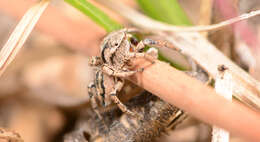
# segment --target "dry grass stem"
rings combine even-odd
[[[201,0],[200,3],[200,14],[199,23],[197,24],[202,25],[210,25],[211,23],[212,8],[213,2],[212,0]],[[204,35],[206,38],[208,34],[207,32],[201,34]]]
[[[212,7],[213,1],[211,0],[201,0],[200,5],[200,14],[199,25],[209,25],[211,23],[211,19]]]
[[[236,101],[231,102],[220,96],[211,88],[204,85],[200,82],[173,68],[166,63],[158,61],[154,64],[151,65],[151,63],[143,60],[136,61],[137,67],[145,67],[144,72],[136,74],[131,80],[150,92],[160,97],[164,100],[184,110],[189,114],[196,117],[205,122],[218,126],[243,137],[251,141],[260,141],[260,136],[258,133],[260,130],[260,115],[254,111],[245,106],[240,104]],[[238,122],[240,123],[233,123]]]
[[[243,88],[238,92],[234,93],[235,97],[242,101],[244,103],[255,108],[260,109],[260,83],[243,70],[224,55],[212,44],[206,39],[197,32],[175,32],[177,33],[172,32],[167,34],[162,33],[163,38],[168,40],[170,42],[177,48],[181,49],[183,53],[193,59],[199,64],[215,78],[219,72],[217,70],[218,66],[223,64],[229,68],[239,79],[234,79],[235,83],[235,88]],[[168,31],[173,31],[168,26],[168,29],[160,22],[151,19],[128,7],[119,2],[113,4],[113,0],[98,0],[103,4],[116,11],[137,26],[145,30],[153,31],[155,29],[162,29]],[[260,11],[257,11],[250,14],[245,14],[241,16],[244,19],[248,18],[252,16],[260,13]],[[230,20],[235,22],[238,17]],[[239,80],[243,80],[243,85]],[[156,33],[159,34],[159,32]]]
[[[42,1],[35,5],[26,12],[26,13],[20,21],[13,32],[8,40],[0,52],[0,76],[1,76],[7,67],[14,59],[17,54],[20,50],[23,45],[30,34],[32,30],[42,14],[44,10],[45,10],[49,3],[49,0],[42,0]]]
[[[225,98],[230,101],[232,101],[233,87],[232,75],[229,73],[228,69],[223,66],[220,66],[219,69],[219,74],[216,79],[215,84],[215,91]],[[229,132],[223,129],[216,126],[213,126],[212,135],[212,142],[229,142]]]
[[[130,19],[135,19],[136,22],[135,22],[131,20],[131,22],[135,24],[140,27],[142,27],[146,29],[153,30],[167,31],[176,32],[205,32],[213,30],[216,30],[221,28],[238,22],[244,20],[248,19],[255,16],[260,15],[260,10],[258,10],[243,14],[237,17],[232,18],[228,20],[221,22],[217,24],[210,25],[204,26],[196,26],[188,27],[174,26],[160,22],[154,20],[144,15],[140,14],[138,14],[138,12],[131,8],[127,6],[126,6],[120,2],[114,2],[114,0],[96,0],[103,4],[118,12],[118,13],[123,15],[125,18]],[[137,17],[132,17],[134,15]],[[127,16],[126,14],[127,12]],[[145,22],[145,26],[144,24]]]
[[[229,72],[232,77],[233,87],[233,96],[235,96],[235,97],[243,102],[250,102],[250,106],[254,108],[258,108],[259,110],[259,89],[258,85],[256,86],[253,84],[247,82],[248,80],[247,81],[241,78],[240,74],[234,72],[230,70]]]
[[[217,77],[218,73],[217,69],[219,65],[223,64],[229,68],[233,75],[234,87],[235,88],[239,89],[239,91],[234,91],[233,95],[238,99],[249,106],[259,110],[260,108],[260,83],[252,77],[246,72],[234,63],[228,58],[218,50],[209,42],[198,33],[173,33],[170,38],[168,34],[164,37],[167,39],[172,43],[178,48],[182,49],[183,53],[195,60],[198,64],[199,64],[215,78]]]

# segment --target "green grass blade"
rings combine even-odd
[[[143,11],[145,14],[154,19],[160,21],[170,24],[175,25],[184,25],[188,26],[192,25],[191,21],[190,21],[185,12],[181,7],[178,2],[177,0],[136,0],[140,7]],[[166,58],[160,53],[159,54],[159,60],[170,63],[170,65],[181,70],[185,70],[185,68],[171,60],[169,60]]]
[[[152,18],[169,24],[178,25],[192,25],[191,21],[190,21],[185,12],[181,7],[179,4],[177,0],[136,0],[137,2],[144,12],[146,14]]]
[[[96,23],[102,27],[108,32],[110,32],[122,28],[122,26],[120,24],[113,20],[106,14],[98,8],[96,7],[92,4],[85,0],[63,0],[74,7],[86,15],[90,18]]]

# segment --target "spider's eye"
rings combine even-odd
[[[138,39],[134,37],[131,37],[130,40],[131,44],[132,44],[136,46],[138,43]]]
[[[113,45],[117,46],[120,44],[116,43]]]

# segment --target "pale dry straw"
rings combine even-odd
[[[42,14],[48,5],[49,4],[49,0],[43,0],[36,4],[27,11],[14,30],[6,43],[3,47],[0,52],[0,76],[3,74],[9,64],[13,61],[20,50],[24,44],[26,40],[32,31],[39,19]]]
[[[227,100],[232,101],[233,87],[232,75],[229,73],[228,69],[223,69],[225,70],[219,70],[219,73],[216,79],[215,84],[215,91],[221,96],[222,96],[227,99]],[[229,132],[223,129],[216,126],[213,126],[212,135],[212,142],[229,142],[229,136],[230,138]]]

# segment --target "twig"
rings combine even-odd
[[[235,101],[231,102],[220,96],[211,88],[204,85],[200,82],[184,74],[184,73],[173,68],[166,63],[158,61],[154,64],[151,65],[151,63],[143,60],[135,62],[138,65],[137,68],[143,67],[145,68],[144,72],[137,74],[131,78],[132,81],[152,93],[158,96],[164,100],[184,110],[189,114],[198,118],[203,121],[217,126],[225,129],[236,134],[244,137],[251,141],[260,141],[260,136],[258,133],[260,130],[260,115],[248,108],[240,104]]]
[[[17,54],[20,50],[26,40],[37,22],[41,15],[48,5],[49,4],[49,0],[43,0],[28,10],[27,12],[16,27],[15,29],[6,43],[0,52],[0,76],[1,76],[7,67],[13,60]]]
[[[217,24],[210,25],[204,26],[196,26],[188,27],[174,26],[156,21],[144,15],[136,14],[136,11],[124,5],[120,2],[115,2],[112,0],[96,0],[103,4],[109,7],[113,7],[112,9],[118,12],[123,15],[124,15],[125,18],[130,19],[135,19],[136,22],[135,22],[131,20],[130,21],[140,27],[142,27],[146,29],[155,30],[165,31],[178,32],[203,32],[212,30],[216,30],[222,28],[222,27],[230,25],[246,19],[248,19],[255,16],[260,15],[260,10],[250,12],[250,13],[243,14],[237,17],[221,22]],[[138,17],[133,17],[131,16],[135,15]],[[126,14],[127,12],[127,16]]]
[[[199,25],[209,25],[211,22],[210,23],[211,19],[213,1],[211,0],[202,0],[200,3],[200,14],[199,23],[198,21]]]
[[[194,32],[180,32],[174,33],[161,34],[162,37],[170,42],[177,48],[182,50],[183,54],[187,55],[193,59],[199,64],[215,78],[219,72],[217,70],[218,66],[223,64],[229,68],[233,72],[235,84],[235,88],[241,88],[240,90],[234,93],[235,97],[242,101],[244,103],[255,108],[260,109],[260,83],[253,78],[247,73],[235,64],[218,50],[207,40],[198,33]],[[169,31],[171,31],[171,28],[167,29],[164,29],[165,28],[162,23],[151,19],[128,7],[119,2],[114,3],[113,0],[98,0],[103,4],[116,11],[131,22],[141,28],[145,30],[153,31],[153,29],[163,29]],[[239,80],[243,80],[243,85]],[[161,32],[157,32],[158,35]],[[257,11],[258,14],[260,11]]]
[[[211,22],[212,9],[213,5],[213,0],[201,0],[200,3],[200,15],[198,24],[201,25],[209,25]],[[207,32],[201,34],[204,35],[206,38],[208,34]]]
[[[215,89],[217,93],[218,93],[225,98],[230,101],[232,100],[233,87],[232,76],[229,72],[227,68],[224,66],[219,66],[218,71],[219,69],[219,74],[217,78],[216,77],[215,85]],[[216,126],[213,126],[212,135],[212,142],[229,142],[229,132],[223,129]]]

